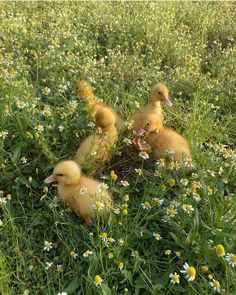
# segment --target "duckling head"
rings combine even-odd
[[[94,96],[94,93],[91,85],[87,82],[83,80],[80,80],[76,82],[74,91],[75,95],[78,95],[83,98],[87,97],[91,97]]]
[[[100,127],[102,130],[103,131],[107,131],[112,127],[115,125],[115,120],[116,120],[115,116],[113,112],[107,108],[104,108],[100,110],[95,114],[95,117],[96,127]]]
[[[152,101],[155,102],[159,101],[162,102],[167,105],[170,106],[172,105],[172,103],[169,98],[169,92],[167,86],[162,83],[159,83],[155,85],[152,90],[151,97]]]
[[[160,118],[155,115],[157,114],[148,113],[150,114],[145,115],[141,118],[142,122],[141,127],[139,130],[137,135],[140,136],[144,134],[147,134],[151,132],[157,132],[163,128],[163,124]]]
[[[81,170],[77,163],[76,162],[71,160],[66,160],[68,161],[63,161],[57,164],[54,169],[53,172],[53,174],[48,177],[44,180],[45,183],[58,182],[59,184],[70,185],[74,185],[78,183],[80,179],[81,175]]]

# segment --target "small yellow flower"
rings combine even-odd
[[[142,204],[142,208],[145,209],[150,209],[151,207],[149,202],[145,202],[143,203]]]
[[[129,195],[127,194],[123,196],[123,200],[127,202],[129,201]]]
[[[143,174],[143,170],[140,168],[136,169],[135,168],[135,172],[140,176]]]
[[[111,179],[113,180],[117,180],[118,176],[113,169],[110,173]]]
[[[212,195],[213,191],[208,185],[207,189],[207,193],[208,195]]]
[[[224,256],[225,254],[225,250],[223,245],[222,244],[218,244],[216,247],[216,252],[218,256]]]
[[[172,251],[168,249],[168,250],[165,251],[165,254],[169,256],[170,255]]]
[[[98,275],[96,275],[94,281],[95,281],[95,285],[97,286],[101,285],[103,281],[101,277]]]
[[[128,210],[127,209],[123,209],[122,211],[122,215],[127,215],[128,214]]]
[[[109,252],[111,253],[108,253],[108,258],[111,259],[114,257],[113,253]]]
[[[101,238],[104,239],[104,240],[108,238],[108,234],[105,232],[104,232],[99,236],[103,237]]]
[[[169,179],[168,182],[171,187],[175,186],[176,182],[175,179],[171,178],[173,179]]]
[[[124,263],[123,262],[119,262],[118,266],[119,270],[122,270],[124,266]]]
[[[208,277],[209,280],[212,280],[213,278],[212,274],[209,274]]]
[[[208,271],[208,267],[204,265],[202,266],[201,267],[202,272],[207,272]]]
[[[172,160],[169,164],[168,162],[168,168],[171,170],[173,170],[174,166],[175,168],[175,164]]]

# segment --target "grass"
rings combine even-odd
[[[0,294],[57,294],[63,292],[70,294],[212,294],[216,292],[209,283],[213,281],[208,275],[219,281],[221,294],[236,294],[235,267],[229,265],[225,258],[217,256],[215,248],[219,244],[223,244],[226,252],[236,254],[235,223],[236,204],[235,199],[235,107],[236,35],[235,6],[232,2],[52,2],[0,2],[1,37],[0,60],[0,167],[1,171],[0,214]],[[169,86],[173,107],[164,109],[166,125],[172,127],[185,135],[191,143],[194,162],[193,168],[187,166],[180,169],[167,163],[163,167],[151,158],[144,160],[123,139],[133,137],[129,132],[122,133],[112,158],[97,177],[107,183],[120,210],[119,215],[112,212],[109,223],[97,217],[93,229],[88,230],[79,218],[59,203],[55,186],[47,186],[41,181],[50,173],[57,160],[72,157],[83,138],[95,131],[87,125],[91,120],[81,99],[73,96],[72,90],[77,79],[86,79],[93,84],[97,95],[116,108],[125,119],[149,101],[151,86],[161,80]],[[197,270],[196,280],[189,282],[181,272],[186,262]],[[176,272],[180,275],[180,284],[171,284],[169,274]],[[100,287],[94,284],[95,274],[104,279]],[[182,208],[187,204],[192,204],[194,211],[189,214]],[[52,242],[52,249],[44,251],[45,241]],[[110,174],[111,169],[118,175],[118,180],[112,180]],[[138,176],[134,169],[142,167],[143,176]],[[110,240],[104,242],[100,236],[106,232]],[[88,249],[94,253],[87,258],[82,255]],[[164,203],[159,206],[154,198],[164,199]],[[129,186],[123,187],[120,180],[128,180]],[[156,240],[153,233],[159,233],[163,239]],[[203,265],[209,269],[205,272],[201,271]],[[120,261],[124,264],[122,269],[118,268]],[[122,214],[126,207],[128,215]],[[129,200],[123,198],[128,193]],[[171,215],[172,208],[176,214]]]

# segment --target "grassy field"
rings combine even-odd
[[[229,295],[236,295],[236,219],[235,178],[236,156],[235,152],[236,88],[236,5],[232,2],[127,2],[0,2],[0,184],[0,293],[4,295],[48,294],[53,295],[65,292],[69,295],[118,294],[213,294],[217,292]],[[180,168],[173,163],[154,162],[151,156],[146,160],[142,159],[136,150],[126,143],[132,138],[131,132],[123,132],[112,157],[97,177],[108,184],[118,208],[111,216],[109,223],[96,219],[94,227],[90,231],[77,216],[58,201],[56,186],[46,186],[42,180],[49,175],[58,160],[72,157],[83,138],[94,131],[90,125],[91,120],[80,98],[73,96],[73,88],[77,79],[89,80],[95,89],[97,96],[113,106],[125,119],[149,101],[151,87],[158,81],[163,81],[169,88],[173,107],[164,107],[166,125],[174,128],[186,136],[191,143],[193,155],[193,163]],[[192,282],[182,272],[184,263],[189,263]],[[174,284],[169,276],[176,272],[180,280]],[[103,280],[101,285],[96,285],[96,274]],[[142,176],[134,172],[137,168],[142,168]],[[110,177],[113,169],[119,178]],[[123,186],[121,180],[126,180],[130,185]]]

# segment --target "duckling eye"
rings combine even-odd
[[[64,174],[58,173],[57,176],[64,176]]]
[[[159,90],[158,93],[159,95],[163,95],[162,94]]]
[[[151,124],[149,123],[145,124],[148,126]]]

